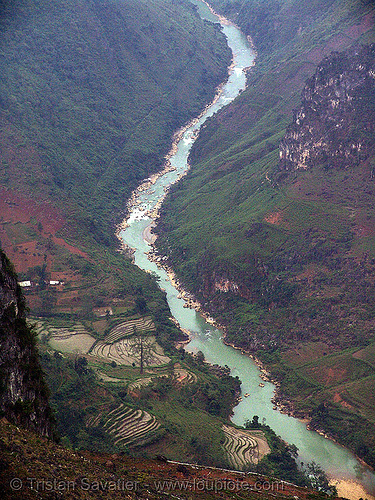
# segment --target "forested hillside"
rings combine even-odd
[[[39,0],[31,5],[19,0],[4,5],[0,26],[2,66],[1,93],[2,143],[5,148],[32,150],[42,165],[31,164],[26,172],[23,164],[9,170],[9,159],[3,154],[1,184],[12,187],[17,185],[34,194],[38,192],[67,200],[84,210],[86,216],[107,224],[112,211],[123,207],[131,191],[141,180],[159,168],[173,132],[191,117],[197,114],[213,95],[215,86],[225,79],[228,54],[224,39],[216,27],[202,23],[186,2],[154,1],[99,2],[86,0],[62,2]],[[36,177],[38,167],[43,171],[43,178]]]
[[[153,280],[116,253],[115,223],[121,222],[128,197],[141,180],[160,169],[171,142],[173,132],[202,110],[215,94],[215,87],[226,78],[230,54],[224,37],[217,26],[202,21],[187,0],[118,1],[80,0],[76,1],[38,0],[32,3],[22,0],[1,2],[0,31],[1,74],[0,79],[0,204],[1,212],[0,237],[2,246],[14,263],[21,279],[32,282],[26,290],[32,313],[47,316],[54,313],[92,318],[94,307],[109,306],[113,298],[121,299],[131,308],[139,297],[151,304],[151,309],[165,315],[166,305]],[[54,287],[46,286],[50,281],[60,284]]]
[[[245,438],[229,426],[228,451],[223,445],[225,438],[224,428],[239,391],[239,382],[222,369],[208,367],[200,356],[196,359],[175,348],[175,343],[187,338],[172,320],[165,296],[153,276],[132,265],[129,255],[120,254],[114,228],[122,219],[130,192],[146,177],[161,169],[175,130],[200,113],[215,95],[217,85],[226,79],[231,55],[219,26],[201,20],[192,4],[184,0],[84,0],[61,2],[51,0],[1,2],[0,31],[0,232],[1,244],[14,263],[30,309],[28,340],[40,339],[41,360],[51,391],[51,408],[56,411],[57,429],[64,444],[73,448],[167,456],[172,458],[228,467],[235,462],[247,467],[249,460],[254,468],[262,454],[255,454],[259,441],[267,455],[269,448],[262,432],[245,431]],[[12,401],[21,413],[33,416],[33,405],[28,401]],[[305,481],[288,452],[291,479]],[[31,359],[35,374],[25,373],[31,381],[41,373],[37,359]],[[239,440],[243,445],[230,449]]]
[[[372,398],[375,375],[370,355],[373,351],[374,298],[372,290],[375,274],[373,187],[373,118],[374,94],[372,81],[373,49],[361,49],[360,44],[375,41],[373,3],[363,1],[299,2],[222,2],[213,0],[214,7],[232,17],[252,37],[259,52],[256,65],[249,75],[249,87],[238,99],[211,119],[204,128],[191,153],[191,171],[171,192],[164,204],[158,229],[157,247],[166,255],[184,284],[227,329],[227,340],[258,355],[281,383],[279,402],[292,401],[289,411],[312,418],[312,426],[327,431],[373,465],[375,458],[372,451],[375,421]],[[341,57],[336,54],[321,63],[324,57],[351,47],[352,51]],[[263,21],[255,26],[254,18]]]

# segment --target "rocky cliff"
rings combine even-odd
[[[307,169],[315,165],[321,165],[326,168],[335,167],[342,169],[355,166],[368,157],[370,149],[374,142],[373,135],[375,124],[374,104],[375,82],[375,45],[353,48],[343,53],[333,53],[322,61],[315,73],[307,82],[304,88],[302,106],[295,114],[293,124],[289,127],[280,147],[280,168],[286,170]]]
[[[39,362],[35,344],[35,337],[33,332],[26,323],[25,312],[25,303],[12,266],[4,253],[0,250],[0,415],[5,417],[12,422],[35,431],[45,436],[52,436],[51,412],[48,402],[48,390],[43,379],[43,374]]]

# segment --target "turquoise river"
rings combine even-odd
[[[238,28],[213,14],[205,3],[195,0],[201,16],[206,19],[221,23],[234,57],[234,63],[230,71],[229,77],[216,101],[202,113],[201,117],[184,130],[175,141],[175,146],[170,155],[170,162],[173,169],[145,184],[136,193],[130,206],[127,227],[121,231],[120,236],[125,245],[134,249],[134,257],[136,265],[145,270],[155,273],[158,277],[161,288],[165,290],[171,311],[183,329],[189,331],[191,340],[186,349],[192,352],[203,351],[207,362],[230,366],[232,376],[240,377],[242,394],[250,393],[234,409],[232,420],[236,425],[243,425],[245,421],[255,415],[263,419],[287,442],[295,444],[299,450],[299,460],[305,462],[314,461],[322,466],[330,478],[338,483],[339,493],[353,500],[361,496],[369,498],[375,494],[375,477],[371,471],[361,465],[355,457],[346,449],[314,432],[307,430],[305,423],[281,413],[273,408],[272,399],[275,387],[272,383],[265,382],[263,387],[258,386],[261,382],[259,369],[249,356],[224,344],[222,332],[210,324],[195,310],[184,307],[185,302],[169,278],[166,271],[148,259],[150,232],[154,215],[150,213],[165,195],[166,188],[177,181],[188,168],[188,155],[199,129],[206,120],[221,108],[233,100],[246,86],[245,69],[254,64],[255,55],[250,44]]]

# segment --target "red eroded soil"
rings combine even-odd
[[[320,367],[311,369],[311,375],[318,381],[326,386],[336,385],[341,382],[345,381],[347,376],[347,369],[343,368]]]
[[[359,24],[353,26],[347,29],[345,32],[346,35],[351,37],[355,39],[359,38],[361,35],[365,33],[372,28],[373,28],[374,24],[374,14],[375,13],[371,12],[364,17]]]
[[[264,220],[269,223],[274,225],[278,225],[282,222],[283,216],[282,212],[280,211],[278,212],[276,212],[272,213],[266,217],[265,218]]]
[[[333,37],[329,40],[327,44],[320,46],[316,47],[306,54],[306,59],[315,64],[319,64],[323,58],[327,56],[333,51],[342,50],[349,44],[351,40],[343,34],[340,34]]]
[[[322,59],[333,51],[340,51],[351,42],[351,39],[358,39],[360,37],[374,26],[374,13],[369,13],[363,18],[359,24],[349,27],[341,34],[339,34],[331,38],[325,46],[319,46],[310,51],[307,55],[306,59],[317,65]]]
[[[351,405],[342,399],[341,395],[337,392],[336,392],[334,396],[333,401],[335,403],[339,403],[342,407],[350,409],[354,408]]]
[[[46,254],[43,247],[34,240],[26,243],[22,243],[15,246],[11,244],[6,234],[5,233],[4,237],[0,228],[0,235],[3,247],[8,256],[10,256],[11,260],[15,264],[16,269],[23,272],[30,268],[37,266],[41,266],[45,263],[49,269],[52,263],[51,259],[51,255]]]
[[[62,238],[55,235],[67,224],[63,214],[50,202],[43,200],[39,200],[12,190],[0,188],[0,238],[3,248],[15,266],[17,272],[25,272],[30,268],[47,264],[47,271],[51,270],[53,258],[53,254],[47,243],[50,238],[54,244],[65,248],[70,253],[89,259],[88,254],[68,243]],[[65,279],[56,276],[52,279]],[[30,234],[35,233],[35,240]]]
[[[70,253],[78,255],[88,260],[90,260],[88,254],[73,246],[66,242],[64,239],[53,236],[53,240],[57,245],[65,247]]]
[[[63,215],[49,202],[45,201],[40,201],[15,191],[9,190],[4,188],[0,188],[0,216],[3,223],[8,222],[15,223],[19,222],[24,223],[30,223],[31,219],[34,218],[43,225],[43,233],[47,233],[54,234],[64,226],[65,222]]]
[[[307,280],[308,284],[312,283],[317,274],[317,267],[312,265],[307,268],[301,273],[296,276],[295,279],[297,281]]]

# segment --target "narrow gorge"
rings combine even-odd
[[[191,352],[202,351],[207,361],[213,364],[228,365],[233,376],[239,376],[242,383],[242,400],[234,410],[233,422],[241,426],[255,414],[262,418],[287,441],[296,445],[299,449],[301,462],[315,461],[324,467],[329,476],[342,483],[362,483],[369,492],[374,491],[375,479],[369,469],[363,468],[349,452],[325,438],[306,429],[305,424],[277,411],[272,404],[274,386],[268,382],[262,382],[257,367],[248,356],[223,344],[221,332],[209,324],[195,311],[187,307],[195,302],[189,299],[189,294],[179,292],[176,288],[174,276],[163,269],[163,262],[174,262],[162,254],[156,258],[150,246],[151,239],[149,232],[154,226],[153,217],[159,213],[153,207],[158,206],[172,184],[181,180],[188,168],[188,156],[199,129],[214,110],[230,102],[239,92],[234,86],[235,78],[243,78],[243,69],[252,61],[243,62],[242,58],[246,52],[251,53],[251,49],[246,40],[234,26],[224,24],[224,30],[234,54],[235,65],[218,101],[195,123],[181,134],[171,155],[168,160],[172,168],[137,192],[133,197],[130,207],[130,215],[126,222],[126,228],[119,234],[125,245],[134,250],[134,260],[137,265],[157,276],[161,288],[166,291],[168,302],[173,315],[184,331],[189,333],[190,341],[185,348]],[[248,299],[252,299],[252,294],[237,277],[224,273],[208,276],[206,268],[201,274],[207,276],[206,297],[203,288],[195,295],[199,298],[208,298],[213,294],[225,295],[238,294]],[[258,227],[255,223],[249,231],[249,236],[259,233]],[[172,197],[178,196],[179,183],[172,190]],[[362,468],[362,479],[358,481],[356,469]],[[184,266],[183,255],[179,255],[180,265]],[[208,310],[215,315],[215,309],[208,306]],[[238,89],[243,88],[244,83],[240,83]],[[162,216],[166,214],[163,206]],[[167,248],[163,242],[163,250]]]

